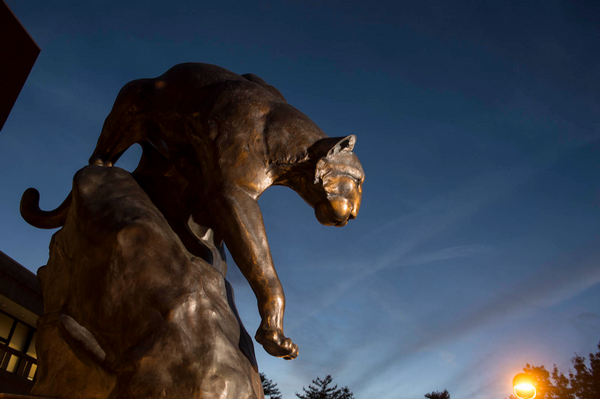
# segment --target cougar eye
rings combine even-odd
[[[344,175],[333,177],[324,182],[323,188],[328,195],[337,196],[345,196],[352,193],[356,190],[356,181],[348,176]]]

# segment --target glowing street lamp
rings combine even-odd
[[[535,398],[536,394],[535,383],[531,377],[524,373],[519,373],[514,377],[513,382],[513,388],[515,396],[522,399],[531,399]]]

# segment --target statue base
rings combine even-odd
[[[37,351],[39,362],[36,382],[31,392],[33,398],[98,399],[176,399],[185,398],[264,399],[252,342],[240,321],[233,300],[233,292],[223,275],[210,264],[188,252],[163,216],[129,173],[117,167],[87,166],[75,174],[72,192],[72,201],[64,227],[52,236],[49,264],[38,271],[44,302],[44,314],[38,321]],[[19,399],[18,395],[4,396]]]

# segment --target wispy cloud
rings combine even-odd
[[[320,297],[310,301],[314,305],[302,319],[293,321],[288,332],[308,323],[326,309],[336,304],[340,297],[382,270],[420,265],[440,261],[489,255],[495,249],[487,246],[469,244],[419,252],[429,242],[451,228],[456,227],[500,198],[524,184],[565,156],[587,144],[589,140],[582,140],[569,147],[561,146],[549,147],[528,162],[477,178],[454,190],[426,203],[410,215],[403,215],[364,237],[361,249],[370,253],[377,250],[371,245],[381,235],[390,234],[393,229],[396,235],[402,235],[397,244],[373,260],[360,259],[349,262],[345,270],[353,271]],[[600,282],[600,269],[595,262],[600,261],[600,253],[590,252],[586,258],[578,261],[570,257],[553,265],[549,265],[536,276],[534,281],[524,281],[517,284],[509,291],[478,307],[464,315],[444,326],[444,331],[422,331],[415,320],[397,306],[398,315],[418,333],[405,338],[402,345],[390,345],[389,350],[378,357],[377,363],[359,373],[353,384],[359,390],[377,380],[384,372],[410,355],[450,342],[485,327],[503,320],[522,317],[533,309],[550,306],[568,298]]]
[[[598,247],[599,239],[595,239],[585,247],[566,255],[561,259],[548,265],[535,276],[514,285],[512,289],[495,298],[464,317],[444,326],[443,334],[438,331],[434,334],[422,335],[416,339],[396,350],[392,350],[376,367],[364,373],[361,378],[363,383],[370,382],[385,370],[391,367],[402,358],[429,348],[453,341],[475,331],[509,319],[517,319],[525,316],[536,310],[548,308],[572,297],[586,290],[600,282],[600,251]]]
[[[411,215],[404,215],[387,224],[385,229],[377,229],[376,235],[389,234],[389,230],[393,228],[404,233],[395,245],[375,259],[362,259],[348,262],[346,269],[355,270],[318,300],[319,305],[313,309],[305,318],[291,325],[291,329],[306,322],[306,318],[313,317],[332,304],[344,293],[369,276],[386,269],[421,264],[438,260],[447,260],[458,257],[471,256],[477,251],[481,251],[482,247],[468,246],[447,248],[425,254],[411,255],[419,247],[451,227],[463,222],[483,208],[492,201],[527,181],[561,157],[566,150],[553,148],[548,150],[529,163],[482,176],[454,190],[428,202],[420,209]],[[375,253],[380,250],[370,246],[377,236],[370,233],[364,237],[361,249],[368,253]]]
[[[456,361],[456,355],[453,353],[446,350],[441,350],[440,349],[439,354],[442,360],[456,368],[457,365]]]
[[[32,77],[27,83],[29,87],[37,92],[39,98],[45,99],[56,107],[64,107],[68,108],[70,113],[74,113],[79,114],[83,113],[89,117],[98,118],[99,114],[99,109],[108,109],[112,104],[104,104],[94,101],[94,96],[88,95],[91,94],[81,89],[80,81],[76,88],[72,88],[63,84],[53,84]]]

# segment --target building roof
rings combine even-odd
[[[1,251],[0,252],[0,294],[17,303],[28,310],[38,315],[43,314],[43,303],[41,289],[36,275],[17,262]]]
[[[3,94],[0,97],[0,130],[1,130],[38,56],[40,49],[16,17],[8,7],[4,1],[0,1],[0,39],[0,59],[2,59],[2,63],[0,63],[0,92]]]

